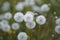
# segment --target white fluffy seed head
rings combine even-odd
[[[9,12],[8,12],[4,14],[4,18],[8,20],[10,20],[12,18],[12,14]]]
[[[21,2],[19,2],[15,7],[16,10],[18,11],[22,11],[24,8],[24,4]]]
[[[4,20],[0,21],[0,26],[2,31],[7,32],[10,30],[10,26],[8,25],[8,21],[7,20]]]
[[[28,11],[27,10],[26,15],[30,14],[28,15],[33,15],[34,17],[34,12],[30,11]]]
[[[25,0],[24,4],[25,6],[29,6],[29,0]]]
[[[41,15],[36,18],[36,22],[41,25],[46,23],[46,18],[42,15]]]
[[[34,6],[35,4],[34,0],[25,0],[24,5],[27,6]]]
[[[5,25],[9,24],[7,20],[3,20],[2,19],[1,24]]]
[[[55,28],[55,32],[59,34],[60,34],[60,25],[57,25]]]
[[[29,22],[33,21],[34,18],[33,15],[28,14],[24,16],[24,20],[25,22]]]
[[[2,11],[8,11],[10,8],[10,3],[8,2],[4,2],[2,6]]]
[[[35,0],[30,0],[30,5],[33,6],[35,5]]]
[[[0,23],[0,28],[5,32],[7,32],[9,28],[10,31],[10,27],[5,28],[7,27],[4,26],[10,26],[7,24],[9,24],[7,20],[1,20]],[[7,30],[7,28],[8,28],[8,29]]]
[[[17,12],[14,16],[14,20],[17,22],[22,22],[24,18],[24,17],[23,13],[19,12]]]
[[[34,15],[34,12],[29,11],[25,13],[27,14],[24,15],[24,20],[25,22],[29,22],[33,21],[35,13]]]
[[[6,24],[8,25],[1,24],[3,25],[1,29],[3,30],[1,31],[7,32],[11,29],[10,26],[11,25]]]
[[[35,12],[39,12],[40,11],[40,7],[36,6],[32,6],[32,10],[37,11]]]
[[[40,8],[40,12],[48,12],[50,9],[48,5],[49,4],[43,4]]]
[[[60,25],[60,18],[57,18],[56,20],[56,24],[59,25]]]
[[[33,20],[32,22],[28,22],[27,21],[26,26],[28,29],[32,29],[36,27],[36,24]]]
[[[20,27],[21,26],[17,23],[13,23],[12,26],[13,31],[14,30],[18,30]]]
[[[17,37],[18,39],[19,40],[27,40],[28,38],[28,37],[27,33],[23,32],[20,32]]]

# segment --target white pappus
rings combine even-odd
[[[12,18],[12,14],[9,12],[7,12],[4,14],[4,18],[8,20],[10,20]]]
[[[20,32],[17,37],[18,40],[27,40],[28,38],[28,37],[27,33],[23,32]]]
[[[17,3],[17,5],[15,7],[16,10],[18,11],[22,11],[24,8],[24,3],[22,2],[21,2]]]
[[[19,12],[17,12],[14,16],[14,20],[17,22],[22,22],[24,18],[24,17],[23,13]]]
[[[4,2],[1,9],[3,10],[1,11],[6,11],[10,10],[10,3],[8,2]]]
[[[13,31],[14,30],[18,30],[20,27],[19,23],[13,23],[12,26]]]
[[[32,29],[36,27],[36,24],[33,20],[32,22],[28,22],[27,21],[26,26],[28,29]]]
[[[60,25],[57,25],[55,28],[55,32],[59,34],[60,34]]]
[[[37,16],[36,21],[38,24],[42,25],[46,23],[46,19],[45,16],[41,15],[39,16]]]

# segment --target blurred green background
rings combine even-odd
[[[50,3],[52,4],[50,8],[50,11],[43,14],[44,15],[45,15],[47,20],[46,24],[42,25],[38,25],[38,24],[35,26],[37,27],[31,30],[26,28],[25,23],[25,22],[20,23],[21,26],[19,30],[13,31],[15,30],[10,30],[10,31],[6,33],[1,30],[0,31],[0,40],[17,40],[17,36],[19,32],[26,32],[27,33],[29,37],[28,40],[60,40],[60,35],[55,32],[54,30],[56,25],[55,21],[55,19],[56,21],[55,16],[58,16],[59,18],[60,14],[60,8],[53,5],[51,2],[51,0],[42,0],[44,1],[40,4],[37,3],[35,4],[39,6],[45,3]],[[23,0],[0,0],[0,7],[1,9],[2,4],[6,1],[9,1],[11,5],[11,7],[9,11],[13,14],[13,17],[16,12],[17,12],[14,7],[19,1],[25,1]],[[31,10],[32,11],[30,6],[27,6],[27,8],[26,6],[22,12],[25,13],[26,13],[26,12]],[[15,22],[13,18],[9,21],[10,25],[14,22]],[[6,13],[4,12],[0,9],[0,14]],[[56,15],[53,13],[56,12]]]

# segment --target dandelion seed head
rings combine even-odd
[[[24,17],[23,13],[19,12],[17,12],[14,16],[14,20],[17,22],[22,22],[24,18]]]
[[[49,4],[44,4],[40,7],[40,11],[43,12],[48,12],[50,9],[48,5]]]
[[[15,7],[16,10],[18,11],[22,11],[24,9],[24,5],[23,2],[19,2]]]
[[[42,15],[41,15],[36,18],[36,22],[41,25],[46,23],[46,18]]]
[[[57,25],[55,28],[55,32],[59,34],[60,34],[60,25]]]
[[[39,12],[40,11],[40,7],[36,6],[32,6],[32,10],[37,11],[35,12]]]
[[[4,18],[8,20],[10,20],[12,18],[12,14],[9,12],[8,12],[4,14]]]
[[[56,20],[56,24],[59,25],[60,25],[60,18],[57,18]]]
[[[8,25],[3,25],[1,29],[3,30],[1,31],[7,32],[11,29],[10,26],[11,25],[6,24]]]
[[[23,32],[20,32],[17,37],[18,39],[19,40],[27,40],[28,38],[28,37],[27,33]]]
[[[24,20],[25,22],[29,22],[33,21],[34,17],[33,19],[33,15],[28,14],[24,16]]]
[[[13,23],[12,26],[13,31],[14,30],[18,30],[20,27],[21,26],[17,23]]]
[[[24,5],[27,6],[34,6],[35,5],[35,1],[33,0],[25,0]]]
[[[33,20],[32,22],[28,22],[27,21],[26,26],[28,29],[32,29],[36,27],[36,24]]]
[[[4,2],[2,6],[2,11],[8,11],[10,8],[10,3],[8,2]]]

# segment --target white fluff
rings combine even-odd
[[[21,26],[17,23],[13,23],[12,26],[13,31],[14,30],[18,30],[20,27]]]
[[[29,0],[25,0],[24,3],[25,6],[29,6]]]
[[[33,20],[32,22],[28,22],[27,21],[26,26],[28,29],[32,29],[36,27],[36,24]]]
[[[2,6],[2,11],[8,11],[10,8],[10,3],[8,2],[4,2]]]
[[[46,18],[42,15],[41,15],[36,18],[36,22],[41,25],[46,23]]]
[[[40,11],[40,7],[36,6],[32,6],[32,10],[37,11],[35,12],[39,12]]]
[[[33,0],[25,0],[24,5],[27,6],[31,6],[35,5],[35,1]]]
[[[11,25],[6,24],[8,25],[1,24],[3,25],[1,29],[3,30],[1,31],[7,32],[11,29],[10,26]]]
[[[48,12],[50,10],[50,6],[49,8],[48,4],[43,4],[40,8],[40,12]]]
[[[1,24],[5,25],[9,24],[7,20],[3,20],[2,19]]]
[[[60,18],[57,18],[56,20],[56,24],[59,25],[60,25]]]
[[[33,6],[35,5],[35,0],[30,0],[30,5]]]
[[[33,12],[27,12],[24,17],[24,21],[26,22],[30,22],[33,21],[34,17]]]
[[[15,9],[18,11],[22,11],[24,8],[24,3],[20,2],[15,6]]]
[[[4,15],[4,18],[8,20],[12,18],[12,14],[10,12],[6,12]]]
[[[0,29],[2,29],[2,26],[8,25],[9,24],[7,20],[2,20],[0,19],[1,20],[0,23]]]
[[[19,12],[17,12],[14,16],[14,20],[17,22],[22,22],[24,18],[24,17],[23,13]]]
[[[31,11],[27,11],[26,14],[26,15],[30,14],[28,15],[33,15],[34,17],[35,13]]]
[[[55,32],[59,34],[60,34],[60,25],[57,25],[55,28]]]
[[[23,32],[20,32],[17,37],[18,39],[19,40],[27,40],[28,38],[28,37],[27,33]]]

